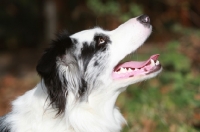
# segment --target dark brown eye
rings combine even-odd
[[[105,43],[105,39],[103,37],[99,37],[98,41],[98,45],[104,44]]]

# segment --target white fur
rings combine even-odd
[[[118,96],[129,85],[156,76],[160,71],[146,75],[133,77],[123,80],[114,80],[111,75],[114,68],[120,60],[124,58],[128,54],[136,50],[147,39],[151,32],[151,27],[147,28],[136,20],[136,18],[134,18],[121,25],[116,29],[112,31],[105,31],[100,28],[96,28],[79,32],[69,37],[76,38],[79,43],[84,42],[90,42],[93,38],[94,34],[97,32],[103,33],[109,36],[112,43],[108,48],[108,53],[101,55],[108,60],[104,62],[99,62],[105,64],[104,66],[92,68],[96,59],[99,59],[99,55],[93,58],[88,65],[89,67],[85,73],[78,73],[82,74],[87,82],[95,82],[87,85],[88,87],[88,92],[85,100],[77,100],[76,93],[76,85],[79,81],[74,81],[69,74],[74,67],[67,66],[60,66],[60,71],[64,70],[66,73],[66,79],[68,76],[68,82],[71,78],[70,84],[71,90],[70,88],[66,97],[67,102],[65,111],[62,115],[56,116],[57,111],[52,106],[48,106],[50,102],[43,80],[33,89],[27,92],[23,95],[17,98],[12,104],[12,112],[6,117],[6,122],[10,124],[11,132],[119,132],[121,129],[123,124],[127,123],[115,105],[116,100]],[[78,45],[75,54],[79,55],[82,45]],[[95,81],[93,78],[98,71],[102,72]],[[65,62],[71,58],[67,55],[64,58]],[[82,65],[81,60],[78,65]]]

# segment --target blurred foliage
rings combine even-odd
[[[88,0],[87,3],[88,7],[90,8],[97,14],[103,15],[110,14],[114,15],[119,13],[120,12],[119,9],[120,11],[120,6],[118,2],[111,0],[109,0],[104,3],[100,0]]]
[[[134,2],[126,2],[124,1],[123,3],[118,1],[110,0],[108,0],[104,2],[100,0],[87,0],[87,4],[90,9],[97,15],[112,15],[116,16],[123,22],[133,17],[134,16],[138,16],[144,13],[142,7]],[[126,11],[123,11],[124,7]]]

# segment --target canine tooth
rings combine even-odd
[[[159,61],[157,60],[155,64],[158,65],[159,65]]]
[[[149,60],[151,61],[151,66],[155,66],[155,63],[153,59]]]
[[[152,62],[150,63],[154,63],[154,60],[153,59],[149,60]]]

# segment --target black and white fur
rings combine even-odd
[[[143,22],[140,17],[131,19],[112,31],[106,31],[100,28],[96,28],[82,31],[72,35],[70,35],[66,32],[62,33],[58,37],[44,53],[39,62],[36,69],[42,80],[37,86],[12,102],[12,111],[8,114],[0,118],[0,132],[120,132],[122,125],[126,122],[121,114],[115,104],[117,98],[120,93],[125,90],[128,85],[151,78],[157,75],[161,70],[142,76],[131,77],[126,79],[114,80],[111,75],[115,66],[127,55],[135,51],[139,47],[141,46],[151,33],[152,28],[149,22]]]

